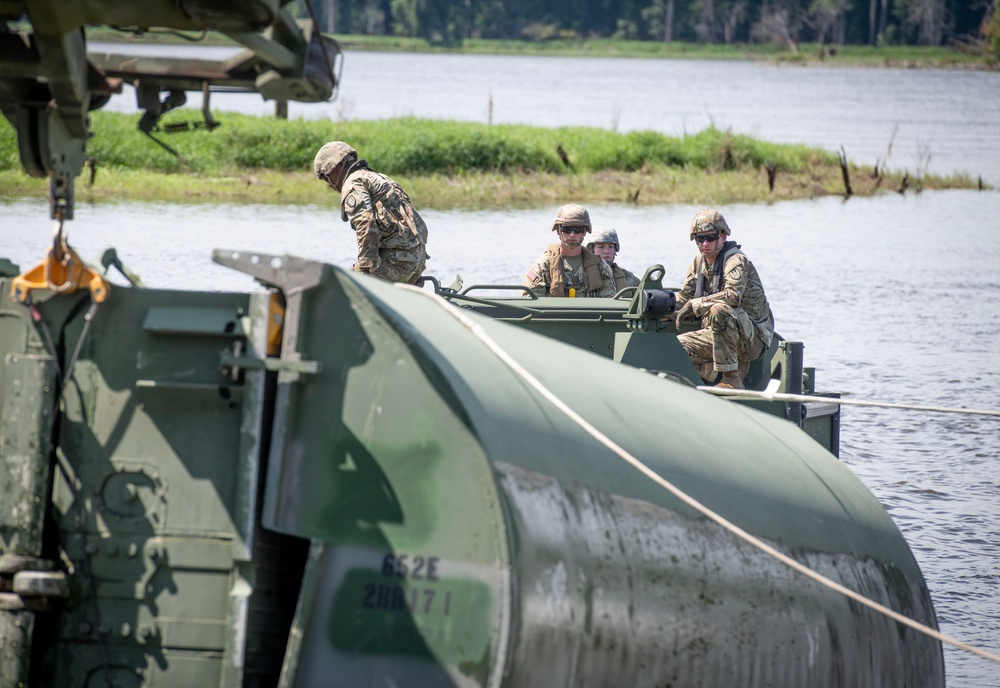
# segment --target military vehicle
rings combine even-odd
[[[0,260],[0,452],[0,683],[4,686],[145,686],[941,686],[944,674],[940,642],[825,584],[829,580],[922,624],[937,627],[930,595],[910,548],[877,500],[836,458],[840,420],[834,402],[727,401],[705,393],[676,339],[661,268],[648,270],[640,287],[613,299],[526,298],[517,290],[399,287],[305,258],[220,248],[213,259],[257,278],[262,288],[248,293],[174,291],[116,284],[78,257],[62,236],[87,145],[87,109],[99,104],[110,80],[86,55],[83,24],[222,30],[253,50],[234,80],[293,99],[308,76],[309,41],[278,0],[8,1],[0,2],[6,30],[0,55],[0,107],[17,128],[21,157],[28,174],[49,178],[56,233],[48,257],[27,271]],[[750,374],[754,388],[814,392],[816,371],[802,366],[801,345],[778,341]],[[165,88],[205,90],[217,83],[192,73]],[[325,81],[309,98],[333,89],[333,67],[326,58]],[[102,261],[129,274],[113,252]],[[147,69],[137,89],[159,78]],[[825,576],[807,577],[788,562]]]

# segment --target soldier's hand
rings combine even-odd
[[[675,325],[678,330],[680,330],[682,326],[682,322],[686,319],[694,319],[694,309],[693,304],[689,299],[676,314],[675,319]]]

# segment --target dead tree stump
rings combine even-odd
[[[845,196],[849,197],[853,195],[850,179],[849,169],[845,150],[842,145],[838,156],[839,163],[841,168],[842,176],[845,188]]]
[[[767,174],[769,190],[770,192],[774,192],[775,181],[777,170],[776,164],[772,162],[767,162],[765,166]]]

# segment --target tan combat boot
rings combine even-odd
[[[737,371],[729,371],[723,373],[721,381],[715,386],[719,388],[732,389],[744,389],[743,380],[743,376]]]

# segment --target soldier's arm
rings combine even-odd
[[[676,295],[676,307],[678,311],[685,303],[693,298],[697,280],[697,275],[696,271],[697,259],[689,267],[682,288]]]
[[[601,275],[601,287],[596,294],[597,297],[611,297],[615,295],[618,290],[616,286],[612,270],[606,261],[599,259],[599,268]]]
[[[743,301],[743,292],[746,291],[747,283],[746,256],[740,254],[727,258],[722,278],[722,287],[719,291],[697,299],[694,308],[695,315],[704,315],[715,303],[724,303],[734,308],[738,307]]]
[[[357,269],[373,270],[381,264],[378,252],[380,238],[370,197],[363,189],[356,187],[351,189],[345,197],[344,204],[344,211],[352,227],[356,233],[358,249]]]
[[[734,308],[741,305],[747,282],[746,257],[740,254],[728,258],[725,263],[722,288],[717,292],[703,298],[704,310],[708,310],[713,303],[724,303]]]
[[[522,282],[522,286],[526,287],[537,296],[546,296],[548,292],[548,267],[543,257],[537,260],[526,274]]]

